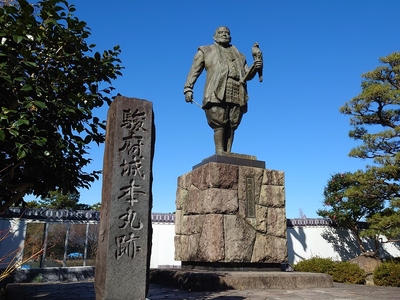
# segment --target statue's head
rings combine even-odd
[[[215,42],[225,47],[229,45],[231,41],[230,31],[228,27],[224,26],[220,26],[222,27],[218,27],[215,32],[213,37]]]

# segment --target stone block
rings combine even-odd
[[[284,186],[262,185],[261,190],[261,194],[259,200],[259,204],[262,205],[270,207],[276,207],[281,208],[285,206],[285,188]]]
[[[182,205],[183,210],[185,215],[188,214],[202,214],[203,212],[203,200],[201,197],[201,192],[196,186],[192,185],[189,189],[186,199]]]
[[[251,259],[252,262],[278,263],[286,263],[288,258],[287,255],[287,242],[286,238],[275,237],[273,236],[257,233],[254,245],[254,250]]]
[[[192,174],[190,173],[188,173],[183,175],[179,177],[178,178],[178,184],[177,182],[178,187],[184,189],[188,190],[191,184],[191,180]]]
[[[265,185],[270,185],[283,186],[285,185],[284,178],[284,172],[280,171],[274,170],[265,169],[264,172],[263,180],[262,184]]]
[[[182,217],[181,232],[181,234],[188,235],[197,234],[202,233],[206,215],[186,215]]]
[[[268,254],[272,259],[275,262],[286,263],[288,260],[287,244],[287,240],[286,236],[284,237],[280,237],[269,235],[269,242],[270,242],[268,250]]]
[[[285,208],[268,208],[267,221],[267,231],[269,235],[281,237],[286,237],[286,219]]]
[[[260,205],[256,205],[256,214],[255,223],[254,227],[256,231],[264,233],[267,233],[267,228],[268,222],[267,224],[268,216],[268,208]]]
[[[225,247],[225,262],[247,262],[251,259],[256,232],[252,227],[241,218],[235,215],[225,215],[224,218]]]
[[[200,196],[203,202],[203,212],[207,214],[235,214],[238,210],[238,203],[237,190],[226,189],[218,188],[210,188],[200,192]]]
[[[251,261],[252,262],[271,262],[271,258],[269,255],[268,246],[269,248],[269,236],[262,234],[257,234],[256,237],[254,245],[254,250],[252,254]]]
[[[183,251],[182,252],[182,248],[186,247],[186,242],[184,239],[186,236],[180,234],[176,234],[174,237],[174,256],[175,260],[180,260],[186,258]]]
[[[213,163],[209,163],[202,167],[201,168],[203,172],[203,182],[201,188],[202,190],[210,188],[229,189],[237,189],[239,167],[234,165]]]
[[[176,197],[176,209],[178,210],[182,210],[185,203],[187,202],[186,199],[188,195],[188,189],[185,189],[181,187],[179,187],[177,188]]]
[[[175,260],[190,261],[194,261],[197,259],[198,255],[199,244],[200,238],[200,234],[195,234],[191,235],[178,235],[174,237],[175,247]]]
[[[199,168],[194,170],[190,173],[191,175],[191,185],[192,185],[198,189],[201,189],[203,186],[203,168]]]
[[[212,262],[222,261],[224,258],[224,220],[223,215],[219,214],[208,214],[210,215],[205,215],[202,233],[201,232],[199,243],[198,254],[197,261]]]
[[[182,223],[183,221],[183,212],[180,208],[179,210],[176,210],[175,215],[175,233],[176,235],[180,235],[183,234],[183,230],[184,228]]]

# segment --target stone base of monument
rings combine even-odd
[[[258,289],[297,289],[333,287],[332,277],[326,274],[318,273],[288,272],[216,272],[192,270],[191,271],[178,269],[154,269],[150,271],[150,282],[166,286],[170,286],[182,289],[196,291],[213,291],[233,289],[237,290]]]
[[[287,263],[287,250],[284,172],[265,169],[265,162],[257,160],[254,156],[235,154],[217,154],[203,160],[200,164],[193,167],[192,171],[178,178],[178,184],[176,201],[175,238],[175,260],[182,261],[182,265],[197,269],[216,270],[248,270],[259,269],[263,270],[279,268],[281,263]]]
[[[176,200],[175,239],[175,259],[182,262],[182,269],[156,269],[150,271],[150,282],[186,289],[206,291],[232,289],[288,289],[322,287],[333,287],[332,277],[325,274],[290,272],[285,272],[288,260],[287,251],[284,174],[280,171],[265,169],[265,162],[257,160],[254,156],[224,153],[211,156],[194,166],[192,171],[179,177]]]
[[[262,272],[281,271],[285,271],[288,264],[272,263],[251,263],[229,262],[194,262],[182,261],[181,264],[182,269],[194,270],[217,271],[255,271]]]

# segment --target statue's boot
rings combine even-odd
[[[217,154],[222,154],[224,151],[224,130],[222,129],[216,129],[218,130],[214,130],[214,134],[215,150]]]

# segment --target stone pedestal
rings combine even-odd
[[[176,214],[175,259],[182,261],[183,266],[187,265],[197,267],[201,266],[211,269],[214,265],[219,269],[229,268],[238,269],[265,268],[287,262],[287,248],[285,202],[284,172],[271,170],[256,166],[265,164],[257,164],[255,157],[233,155],[232,159],[216,155],[205,160],[200,164],[195,166],[194,170],[178,178],[178,184],[176,202],[177,209]]]

